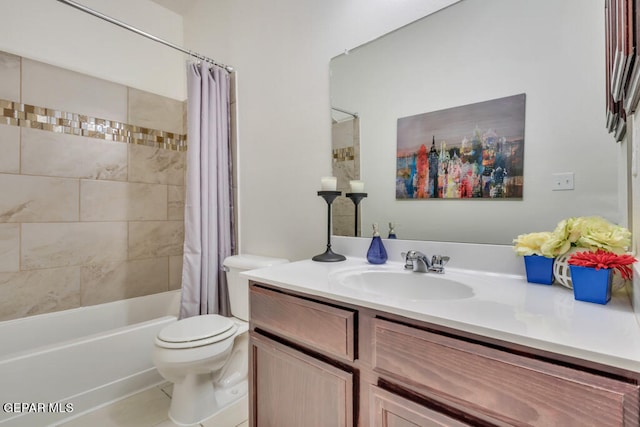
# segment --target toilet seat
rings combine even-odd
[[[195,316],[180,320],[162,329],[156,338],[156,344],[160,347],[171,349],[180,349],[198,347],[213,344],[224,340],[234,335],[237,331],[237,325],[229,318],[222,316],[213,314]]]

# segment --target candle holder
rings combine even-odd
[[[358,237],[358,217],[359,209],[358,209],[360,201],[364,198],[366,198],[368,194],[366,193],[357,193],[351,192],[353,193],[346,193],[346,197],[350,198],[354,204],[355,206],[355,216],[354,233],[354,237]]]
[[[346,257],[342,255],[334,253],[331,249],[331,204],[336,198],[343,193],[340,191],[318,191],[317,194],[325,199],[328,208],[327,231],[327,248],[325,252],[321,254],[317,255],[312,258],[313,261],[324,262],[335,262],[342,261],[346,260]]]

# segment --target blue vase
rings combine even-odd
[[[577,300],[601,304],[605,304],[610,300],[611,296],[612,281],[613,275],[611,269],[602,269],[596,270],[595,268],[569,265],[570,268],[574,297]]]
[[[553,268],[554,258],[548,258],[543,256],[533,255],[524,256],[526,273],[528,282],[547,285],[551,285],[554,279],[553,272]]]

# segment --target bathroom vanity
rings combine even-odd
[[[478,278],[470,287],[471,294],[459,293],[450,298],[441,292],[437,297],[386,294],[350,284],[344,278],[378,269],[392,290],[395,271],[403,265],[396,262],[381,268],[368,266],[364,260],[350,257],[345,263],[318,263],[303,261],[246,273],[251,280],[250,298],[251,318],[250,347],[250,426],[463,426],[467,425],[572,426],[638,426],[640,408],[640,332],[625,295],[615,297],[608,306],[573,301],[572,291],[561,287],[528,284],[522,276],[449,271],[447,279],[466,286],[469,275]],[[396,284],[406,279],[399,275]]]

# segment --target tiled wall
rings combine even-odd
[[[183,221],[186,150],[184,103],[30,60],[0,52],[0,175],[0,320],[4,320],[155,293],[180,288],[184,231]]]
[[[350,192],[349,180],[358,180],[360,176],[360,169],[359,118],[340,121],[332,124],[332,140],[333,174],[338,180],[338,189],[345,194]],[[355,206],[351,199],[344,197],[339,197],[332,203],[333,234],[343,236],[354,236],[356,226],[355,221]],[[361,235],[361,224],[358,224],[358,235]],[[366,205],[366,198],[359,203]]]

